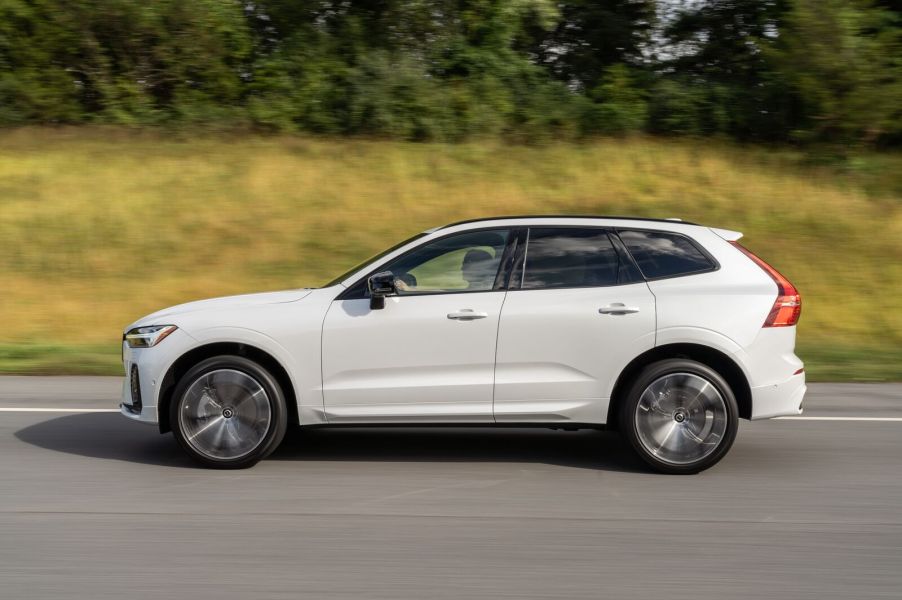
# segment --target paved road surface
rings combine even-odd
[[[182,457],[172,438],[111,413],[17,412],[6,408],[109,408],[115,405],[120,380],[103,378],[0,378],[0,598],[122,599],[127,598],[385,598],[496,598],[827,599],[902,598],[902,421],[780,420],[742,424],[732,453],[714,469],[694,477],[662,476],[648,473],[614,433],[585,431],[370,429],[296,432],[271,459],[248,471],[220,472],[196,469]],[[902,385],[821,385],[812,385],[804,416],[902,418]]]

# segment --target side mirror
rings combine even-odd
[[[371,310],[379,310],[384,308],[384,297],[394,295],[398,292],[395,285],[395,277],[391,271],[385,271],[374,274],[368,278],[368,287],[370,294],[370,306]]]

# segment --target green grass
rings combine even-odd
[[[902,349],[897,345],[854,345],[842,344],[835,346],[812,343],[800,340],[796,352],[805,361],[806,377],[808,381],[859,381],[863,382],[902,381]]]
[[[122,371],[118,346],[107,344],[84,345],[78,344],[59,345],[32,343],[20,343],[18,344],[0,344],[0,373],[13,374],[48,375],[76,374],[81,375],[121,375]]]
[[[638,139],[525,147],[487,141],[455,145],[278,137],[166,137],[158,133],[109,129],[25,129],[0,132],[0,373],[117,373],[121,327],[146,313],[178,302],[219,295],[321,284],[356,262],[418,231],[454,220],[491,215],[533,213],[583,213],[673,216],[745,232],[745,244],[781,269],[802,291],[804,304],[798,348],[811,378],[841,380],[900,380],[902,359],[902,154],[860,155],[841,165],[819,165],[796,151],[697,141]]]

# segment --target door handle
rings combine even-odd
[[[633,307],[627,306],[622,303],[613,303],[606,306],[599,308],[598,311],[600,314],[621,315],[636,313],[641,310],[637,307]]]
[[[476,312],[471,309],[461,309],[460,311],[447,314],[447,318],[453,320],[468,321],[486,318],[488,314],[484,312]]]

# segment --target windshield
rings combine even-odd
[[[323,287],[330,287],[340,283],[368,264],[376,261],[415,240],[427,235],[430,232],[421,232],[361,262],[357,264],[337,277],[325,284]]]

